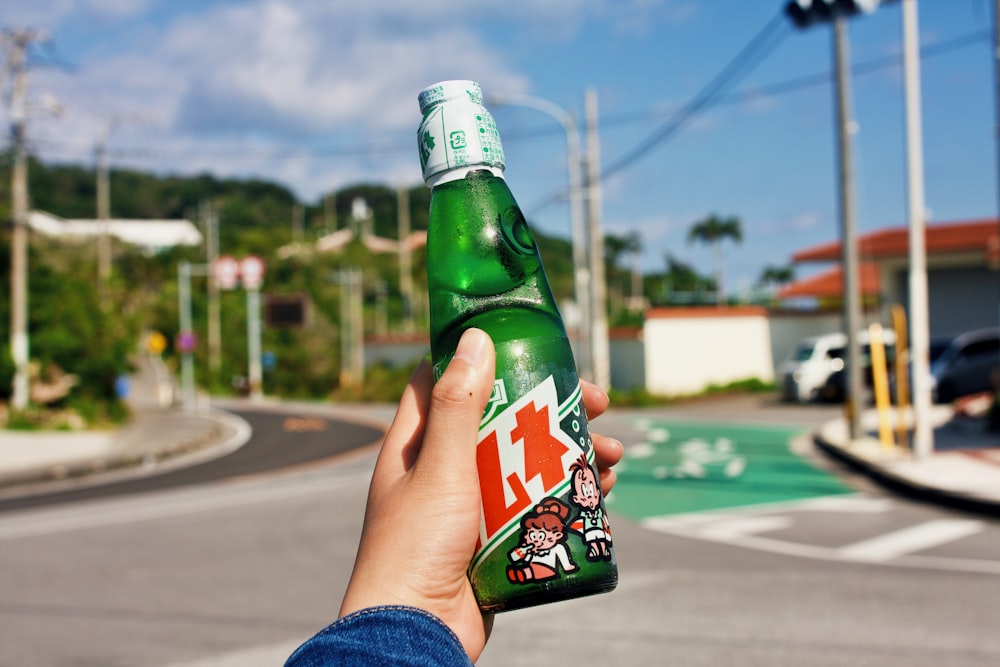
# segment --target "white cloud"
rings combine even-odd
[[[78,67],[73,75],[53,71],[33,78],[32,84],[55,94],[68,110],[60,120],[36,119],[30,129],[39,146],[55,147],[64,161],[75,151],[81,161],[89,162],[102,126],[111,117],[122,119],[111,136],[112,155],[116,163],[165,171],[210,170],[225,176],[258,175],[286,182],[304,197],[315,197],[323,190],[367,178],[418,176],[412,154],[349,154],[336,160],[315,154],[317,147],[383,145],[396,140],[408,149],[418,118],[416,95],[422,87],[448,78],[474,78],[488,90],[529,91],[532,83],[507,48],[506,31],[564,40],[576,34],[588,19],[600,20],[613,30],[628,30],[630,22],[680,21],[693,5],[689,0],[632,0],[624,7],[611,0],[557,0],[520,4],[514,12],[506,0],[456,3],[450,0],[368,0],[358,3],[311,0],[255,0],[176,5],[153,4],[146,0],[70,0],[46,3],[24,17],[68,35]],[[88,25],[81,42],[75,28]],[[0,8],[0,21],[11,18]]]

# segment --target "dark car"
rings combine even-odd
[[[838,348],[837,357],[845,360],[840,369],[830,374],[826,381],[820,388],[818,392],[818,398],[823,401],[830,402],[841,402],[845,401],[847,380],[846,348]],[[862,365],[862,380],[865,396],[862,403],[870,403],[873,392],[873,375],[871,363],[871,353],[869,344],[862,344],[860,350]],[[888,371],[891,375],[895,356],[895,345],[886,345],[885,350]]]
[[[967,332],[953,338],[938,358],[931,363],[932,387],[932,399],[938,403],[949,403],[960,397],[968,395],[993,390],[994,374],[1000,374],[1000,328],[987,328]]]

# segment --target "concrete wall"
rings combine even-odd
[[[645,360],[646,348],[642,329],[613,329],[609,334],[610,380],[613,388],[625,390],[640,388],[646,386],[646,375]]]
[[[775,376],[771,350],[770,333],[767,310],[760,306],[728,307],[661,308],[648,310],[643,335],[646,345],[645,364],[646,386],[653,393],[668,395],[698,393],[711,384],[724,384],[750,378],[772,381]]]
[[[798,342],[804,338],[843,331],[842,323],[843,319],[841,312],[797,311],[772,311],[770,315],[770,341],[771,355],[775,369],[775,377],[777,377],[777,367],[790,356],[796,347]]]
[[[365,369],[374,365],[384,364],[392,367],[418,363],[421,358],[430,353],[430,345],[428,337],[424,335],[403,336],[385,336],[375,339],[366,339],[364,343],[364,357]]]
[[[643,387],[645,383],[645,369],[644,364],[645,348],[641,329],[637,328],[611,330],[609,334],[611,377],[612,386],[619,389],[631,389]],[[365,368],[380,364],[392,366],[415,364],[425,355],[429,354],[430,347],[427,336],[387,336],[366,339],[364,348]],[[573,345],[575,355],[579,358],[580,352],[574,340]]]
[[[751,378],[772,381],[778,376],[777,368],[791,353],[802,338],[840,331],[842,318],[839,312],[768,311],[760,307],[706,308],[650,309],[644,329],[613,329],[609,334],[611,381],[613,388],[626,390],[644,387],[657,394],[682,394],[698,392],[713,383],[720,384]],[[429,342],[425,335],[383,337],[365,340],[365,367],[381,363],[393,366],[415,363],[423,356],[429,354]],[[574,354],[581,354],[574,342]]]

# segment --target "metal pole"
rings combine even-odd
[[[400,186],[397,191],[399,255],[400,291],[403,302],[403,332],[408,333],[414,332],[413,301],[412,257],[409,241],[411,226],[408,188]]]
[[[604,258],[604,241],[601,218],[602,198],[600,167],[600,144],[598,130],[598,104],[596,91],[592,88],[585,90],[585,108],[587,132],[589,248],[590,252],[590,284],[592,331],[591,344],[592,350],[593,382],[604,389],[610,388],[610,361],[606,304],[606,288]]]
[[[922,125],[917,0],[902,0],[903,58],[906,126],[908,211],[909,225],[909,298],[912,371],[913,375],[913,397],[914,429],[913,450],[918,460],[926,459],[933,452],[934,436],[930,419],[931,399],[929,360],[929,312],[925,241],[925,207],[923,173]]]
[[[210,371],[215,378],[221,367],[222,348],[221,339],[221,318],[220,289],[213,272],[209,271],[207,284],[208,300],[208,329],[207,333]],[[219,255],[217,230],[218,224],[218,217],[210,203],[204,201],[201,206],[201,214],[204,222],[206,235],[206,264],[211,268]]]
[[[582,353],[577,355],[583,362],[578,364],[580,375],[588,379],[593,379],[593,370],[590,349],[592,319],[590,315],[590,278],[591,274],[587,261],[586,234],[583,213],[583,199],[584,195],[582,183],[579,133],[575,118],[569,113],[564,113],[564,125],[567,136],[567,160],[570,210],[575,293],[579,315],[579,320],[577,328],[578,346]]]
[[[844,295],[843,300],[843,317],[848,342],[847,367],[847,385],[848,425],[850,438],[855,439],[861,435],[861,415],[863,395],[862,371],[858,335],[862,323],[860,296],[859,257],[855,228],[851,140],[852,129],[846,19],[839,17],[833,21],[834,57],[836,76],[836,122],[839,164],[839,194],[842,249],[842,264]]]
[[[106,118],[97,152],[97,213],[99,229],[98,242],[98,276],[102,290],[110,278],[112,261],[111,256],[111,244],[109,234],[110,200],[109,168],[108,161],[108,144],[110,137],[112,120]],[[106,293],[102,297],[102,303],[106,300]]]
[[[351,285],[352,301],[351,305],[352,319],[355,325],[353,340],[353,374],[357,387],[364,382],[364,327],[363,304],[363,275],[360,269],[351,270]]]
[[[261,321],[260,292],[258,287],[246,289],[247,327],[248,353],[248,371],[249,399],[258,400],[262,395],[261,331]]]
[[[17,411],[27,408],[29,397],[28,275],[28,192],[27,161],[25,145],[26,103],[26,90],[25,51],[34,35],[24,32],[16,32],[5,35],[10,40],[9,63],[13,79],[11,104],[14,162],[12,172],[12,219],[13,225],[11,243],[11,317],[10,325],[11,353],[15,369],[12,388],[11,407]]]
[[[490,102],[502,105],[506,104],[526,107],[544,113],[557,121],[565,130],[567,146],[567,175],[569,191],[570,221],[574,270],[574,295],[579,313],[579,321],[577,329],[577,344],[579,352],[576,356],[579,375],[588,380],[592,379],[591,364],[592,353],[590,344],[592,320],[590,316],[590,273],[588,262],[583,206],[585,192],[582,184],[580,139],[578,125],[573,115],[550,101],[533,96],[517,94],[505,94],[490,97]]]
[[[185,260],[181,260],[178,265],[178,286],[180,333],[188,336],[193,330],[193,326],[191,310],[191,264]],[[181,373],[182,405],[184,410],[189,412],[195,410],[195,385],[193,352],[185,349],[181,353]]]

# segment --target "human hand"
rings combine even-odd
[[[466,330],[444,375],[434,384],[429,363],[423,362],[409,382],[385,438],[374,470],[368,497],[364,525],[355,565],[340,611],[341,616],[376,605],[402,605],[420,608],[434,615],[454,631],[473,662],[479,658],[492,628],[492,615],[481,614],[466,573],[479,536],[480,498],[476,454],[479,422],[494,386],[495,352],[491,339],[479,329]],[[591,434],[603,492],[608,493],[616,480],[612,467],[622,457],[622,444],[608,437]],[[598,386],[583,382],[583,400],[589,418],[595,418],[606,410],[610,399]]]

